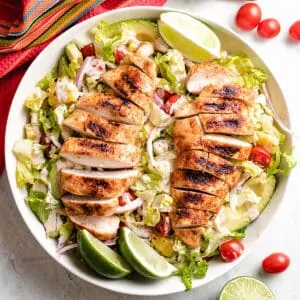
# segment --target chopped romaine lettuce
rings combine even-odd
[[[155,127],[164,127],[168,126],[172,122],[173,118],[163,110],[161,109],[153,102],[151,105],[151,113],[149,119]]]
[[[25,199],[27,202],[30,208],[34,213],[37,217],[42,223],[46,222],[48,218],[50,213],[50,209],[47,206],[45,199],[42,199],[34,197],[27,196]]]
[[[160,219],[160,214],[159,209],[151,206],[146,206],[145,213],[143,217],[143,220],[145,225],[153,227],[159,223]]]
[[[37,87],[39,87],[43,90],[47,92],[49,88],[50,84],[50,82],[54,81],[57,77],[57,67],[55,67],[47,74],[37,83]]]
[[[171,49],[165,54],[158,53],[154,59],[158,67],[161,77],[164,79],[174,92],[184,92],[185,88],[184,86],[186,77],[187,75],[183,56],[178,50]]]
[[[35,87],[33,92],[25,101],[24,105],[29,109],[35,111],[39,111],[48,95],[46,92],[39,87]]]
[[[39,125],[37,124],[31,124],[29,123],[25,125],[25,128],[26,138],[33,141],[38,142],[40,139],[41,134]]]
[[[69,220],[69,217],[66,222],[62,224],[59,228],[59,234],[60,236],[64,236],[67,240],[71,236],[74,229],[73,223]]]
[[[133,191],[142,192],[143,192],[147,190],[152,190],[159,191],[162,179],[160,175],[153,173],[144,173],[136,182],[131,188]]]
[[[18,160],[17,159],[16,170],[16,178],[17,186],[19,187],[23,187],[28,183],[32,184],[34,181],[34,176],[30,165],[28,169],[28,165]]]
[[[294,167],[296,166],[297,162],[295,158],[288,152],[285,152],[281,153],[281,150],[278,148],[276,152],[270,165],[266,171],[267,174],[271,175],[280,174],[284,176],[287,176]],[[282,163],[282,168],[281,166]]]
[[[62,193],[59,186],[59,177],[58,170],[57,166],[56,161],[51,161],[49,164],[49,183],[50,181],[52,195],[53,195],[55,199],[60,199],[62,195]]]
[[[237,83],[248,88],[253,88],[258,87],[263,83],[267,81],[268,77],[266,73],[259,69],[254,67],[253,63],[252,63],[251,59],[245,56],[234,56],[232,57],[227,57],[221,58],[216,60],[219,64],[227,66],[233,70],[238,76],[237,79]]]
[[[259,176],[263,171],[263,169],[261,168],[253,162],[251,161],[244,161],[240,164],[245,168],[244,171],[248,173],[253,177]]]

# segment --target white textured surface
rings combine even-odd
[[[19,216],[10,193],[5,172],[0,179],[0,199],[1,203],[0,218],[0,299],[21,299],[25,300],[44,299],[101,299],[105,300],[128,299],[137,299],[144,298],[114,294],[110,292],[90,285],[74,277],[47,256],[28,231]],[[300,271],[300,245],[298,241],[300,222],[299,188],[297,182],[300,175],[299,165],[293,172],[292,178],[280,212],[276,217],[264,236],[250,255],[236,268],[211,284],[188,293],[161,297],[159,299],[196,299],[211,300],[216,299],[219,292],[226,281],[240,275],[252,275],[268,283],[279,299],[295,300],[299,299],[300,289],[299,283]],[[288,103],[295,129],[300,133],[300,123],[297,119],[300,111],[298,86],[300,75],[300,44],[289,43],[286,33],[290,24],[299,17],[300,4],[298,0],[260,0],[264,13],[264,17],[277,17],[282,25],[282,34],[277,38],[270,41],[262,41],[256,37],[255,32],[241,33],[250,43],[255,44],[255,48],[275,73],[287,98]],[[169,0],[167,6],[190,10],[194,13],[198,12],[234,29],[233,21],[235,12],[239,5],[240,1],[188,0]],[[274,251],[283,251],[291,256],[291,266],[284,274],[272,276],[266,276],[260,272],[260,263],[265,256]],[[299,158],[299,148],[295,153]],[[295,142],[300,146],[299,140]]]

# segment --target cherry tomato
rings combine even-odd
[[[119,206],[124,206],[128,203],[124,200],[123,196],[119,196],[118,198],[119,204]]]
[[[242,6],[241,6],[237,13],[235,20],[237,26],[241,29],[247,31],[254,29],[259,23],[261,19],[262,13],[261,9],[257,4],[253,3],[248,3]]]
[[[81,48],[80,50],[83,56],[83,58],[87,57],[88,56],[93,56],[95,55],[95,51],[93,43],[89,43],[91,44],[88,44]]]
[[[240,257],[244,250],[244,246],[243,245],[239,240],[233,239],[223,243],[219,248],[221,258],[226,262],[231,262]]]
[[[289,34],[292,39],[296,41],[300,41],[300,20],[297,21],[291,25],[290,29],[289,30]]]
[[[271,155],[269,151],[269,150],[262,146],[257,146],[253,147],[251,152],[250,159],[252,161],[259,166],[264,169],[268,168],[270,164],[271,160]]]
[[[166,100],[172,96],[172,94],[166,90],[161,88],[158,88],[156,92],[159,97],[166,101]]]
[[[281,27],[279,22],[275,19],[271,18],[263,20],[258,26],[257,31],[257,32],[259,36],[263,38],[268,39],[272,38],[278,35],[280,31]]]
[[[268,273],[279,273],[284,271],[289,267],[290,263],[290,259],[286,254],[282,253],[274,253],[270,255],[263,260],[262,265],[263,270]]]
[[[117,49],[115,52],[115,58],[117,62],[118,63],[122,61],[125,56],[125,52],[124,52],[121,50]]]
[[[159,223],[155,226],[156,230],[160,235],[165,236],[169,235],[169,234],[171,230],[171,225],[170,218],[167,216],[163,216]]]
[[[169,114],[171,113],[171,109],[172,105],[178,101],[181,96],[182,95],[177,95],[175,94],[168,98],[165,104],[165,108],[164,108],[166,113]]]

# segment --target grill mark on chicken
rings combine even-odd
[[[211,151],[209,152],[213,152],[217,154],[217,155],[224,156],[232,156],[238,152],[239,151],[239,147],[227,146],[221,146],[216,145],[212,146],[207,146]]]
[[[131,92],[134,93],[138,90],[138,84],[137,84],[140,80],[139,76],[137,75],[139,74],[135,74],[134,77],[130,77],[128,74],[124,74],[122,77],[128,85],[130,89]]]
[[[109,134],[108,132],[104,127],[100,126],[94,122],[92,121],[87,124],[87,128],[91,130],[96,136],[100,138],[104,138],[108,136]]]
[[[211,120],[206,123],[207,128],[215,129],[216,128],[221,128],[225,127],[236,128],[240,127],[243,123],[244,119],[229,119],[225,120],[221,121],[223,122]]]
[[[88,139],[83,139],[85,140],[81,140],[79,143],[80,146],[89,148],[98,150],[102,152],[113,154],[114,152],[114,148],[104,143],[93,143],[93,141]]]
[[[238,93],[235,87],[236,86],[223,86],[222,88],[213,90],[212,93],[216,95],[218,95],[224,97],[230,98],[234,98],[238,96]]]
[[[208,161],[206,166],[208,170],[211,170],[215,172],[219,175],[228,174],[232,174],[234,171],[236,166],[227,164],[218,165],[212,162]]]
[[[183,170],[184,176],[188,181],[190,181],[194,184],[212,184],[215,180],[216,178],[213,176],[207,173],[201,171],[189,170]]]
[[[86,185],[87,184],[92,188],[91,195],[96,195],[98,191],[98,188],[101,187],[104,189],[111,189],[110,184],[106,181],[102,179],[84,178],[83,177],[83,181]]]

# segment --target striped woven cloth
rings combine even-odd
[[[4,142],[5,126],[11,101],[18,85],[31,61],[58,35],[73,24],[77,22],[81,22],[88,18],[116,8],[141,5],[160,6],[164,5],[167,0],[61,0],[0,0],[0,174],[4,166]]]

